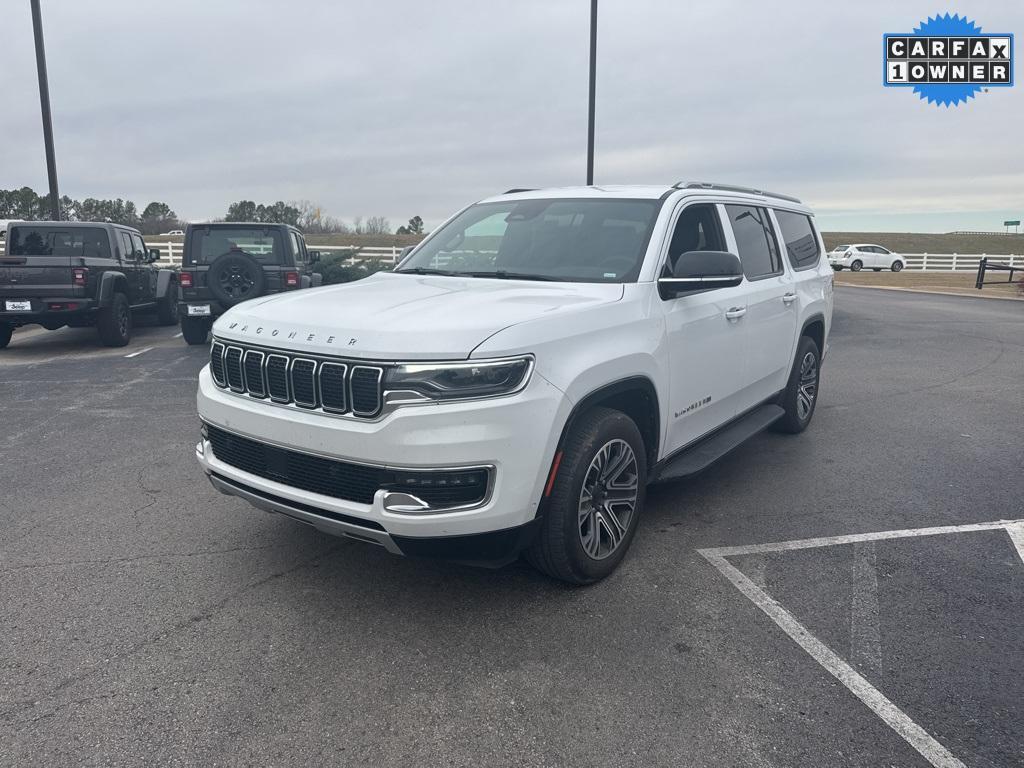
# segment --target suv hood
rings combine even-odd
[[[311,353],[380,360],[464,359],[490,335],[522,322],[618,301],[624,293],[622,284],[580,283],[550,283],[518,280],[407,275],[380,273],[353,283],[306,290],[242,303],[223,315],[214,325],[214,334],[220,338]]]

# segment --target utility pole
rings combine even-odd
[[[587,157],[587,186],[593,185],[594,157],[595,115],[596,71],[597,23],[597,12],[598,0],[591,0],[590,47],[589,88],[588,152]]]
[[[52,220],[61,220],[52,128],[52,123],[42,27],[40,7],[40,0],[30,0],[34,34],[36,58],[42,117],[45,150],[49,185],[49,192]]]

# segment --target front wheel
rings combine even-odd
[[[794,434],[804,431],[810,423],[816,406],[820,377],[820,352],[814,340],[806,336],[802,336],[799,343],[793,367],[786,387],[779,401],[785,412],[784,416],[772,426],[777,431]]]
[[[861,260],[856,260],[851,263],[850,267],[851,271],[856,272],[862,271],[863,264]]]
[[[904,266],[903,263],[899,261],[895,261],[891,266],[891,272],[901,272]]]
[[[611,574],[622,560],[632,541],[643,505],[647,478],[646,453],[642,436],[633,420],[621,412],[600,406],[584,414],[572,428],[562,446],[548,503],[537,537],[525,555],[537,569],[552,577],[577,585],[593,583]]]
[[[10,342],[13,332],[13,326],[6,323],[0,323],[0,349],[6,348]]]
[[[181,323],[182,336],[188,345],[201,345],[206,343],[210,328],[210,323],[208,320],[199,318],[183,317]]]

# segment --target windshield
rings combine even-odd
[[[192,232],[187,264],[209,264],[223,254],[233,252],[243,252],[264,264],[283,263],[283,244],[278,230],[261,227],[197,227]]]
[[[78,227],[63,229],[58,227],[12,226],[10,240],[7,246],[9,256],[50,256],[77,257],[94,257],[111,258],[106,231],[100,228]]]
[[[851,246],[845,245],[841,245],[834,248],[834,251],[844,251],[850,247]]]
[[[396,271],[453,274],[478,277],[499,277],[577,282],[631,282],[637,279],[650,234],[662,201],[645,199],[535,199],[473,205],[455,218],[413,253]]]

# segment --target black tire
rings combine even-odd
[[[844,268],[842,266],[838,266],[838,265],[833,267],[834,271],[839,272],[843,271]]]
[[[6,348],[10,343],[14,329],[10,324],[4,323],[0,323],[0,349]]]
[[[805,430],[812,419],[818,398],[820,378],[820,352],[814,340],[804,335],[799,342],[795,359],[786,387],[778,403],[785,409],[785,415],[772,426],[775,431],[793,434],[797,434]],[[808,355],[813,376],[807,380]]]
[[[97,327],[101,341],[105,346],[114,347],[119,347],[127,345],[131,339],[132,322],[130,306],[127,297],[122,293],[115,293],[112,298],[110,304],[99,311],[97,322]]]
[[[850,267],[850,271],[857,272],[861,271],[863,264],[861,260],[856,260],[851,263]]]
[[[240,251],[231,251],[218,257],[211,263],[207,276],[207,287],[213,295],[222,305],[229,307],[262,295],[265,285],[265,280],[262,266],[248,254]]]
[[[181,329],[184,340],[190,345],[204,345],[207,341],[211,325],[209,320],[199,318],[181,317]]]
[[[576,585],[593,584],[611,574],[623,559],[633,539],[643,507],[647,477],[646,451],[642,437],[634,421],[621,412],[599,406],[581,416],[564,440],[551,494],[536,537],[524,555],[539,570],[554,578]],[[621,521],[630,502],[627,497],[617,501],[618,510],[611,509],[607,498],[608,488],[614,493],[617,482],[619,493],[633,499],[626,522]],[[587,502],[584,498],[585,484],[591,508],[589,516],[582,521],[580,511]],[[616,473],[603,476],[600,462],[604,459],[604,473],[609,469]]]
[[[894,261],[890,268],[893,273],[902,271],[903,267],[904,267],[903,262],[899,261]]]
[[[157,300],[157,319],[159,324],[163,326],[170,326],[178,324],[178,309],[176,284],[172,282],[168,288],[167,294],[164,298]]]

